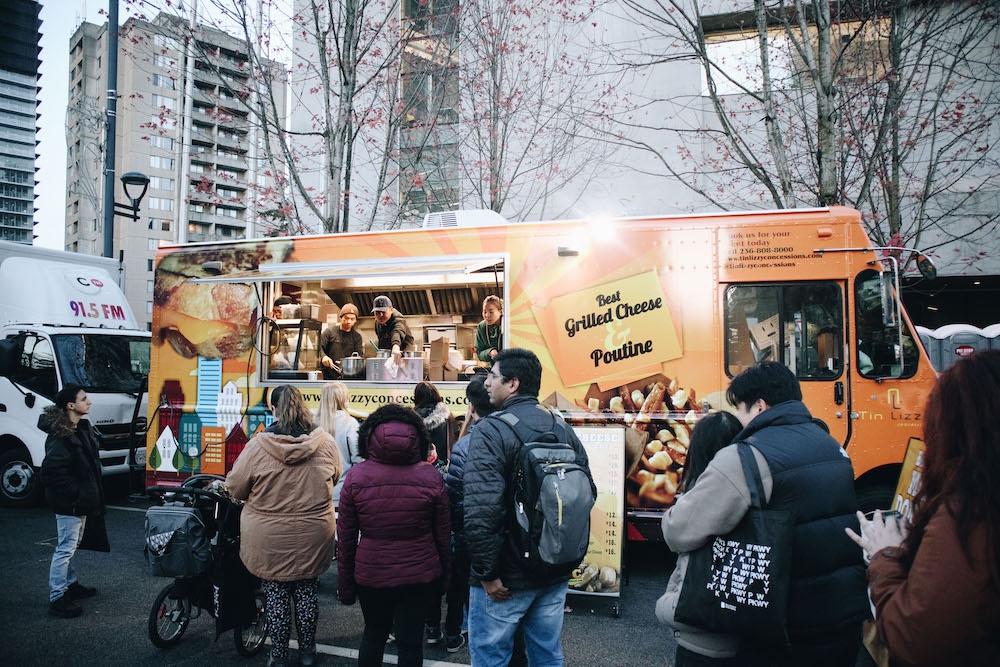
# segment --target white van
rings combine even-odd
[[[101,464],[105,475],[127,473],[131,463],[144,464],[145,450],[142,442],[146,419],[145,384],[149,369],[150,333],[140,329],[117,281],[119,266],[115,260],[0,241],[0,504],[13,506],[33,504],[40,499],[41,489],[38,474],[45,452],[45,434],[37,426],[38,418],[60,389],[69,384],[80,384],[94,403],[89,417],[99,435]],[[136,434],[139,444],[130,463],[130,435]]]

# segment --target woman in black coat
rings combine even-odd
[[[42,466],[42,478],[48,503],[56,515],[58,543],[51,562],[49,579],[50,597],[49,614],[66,618],[78,617],[84,611],[74,600],[95,595],[97,590],[78,583],[72,560],[83,537],[88,515],[103,515],[104,502],[98,444],[90,422],[82,418],[90,412],[91,402],[84,390],[78,385],[69,385],[56,395],[54,405],[45,408],[38,422],[39,428],[48,434],[45,447],[46,453]],[[106,535],[98,539],[106,540]]]

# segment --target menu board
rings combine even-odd
[[[623,542],[625,538],[624,487],[625,429],[620,426],[575,426],[574,431],[580,439],[588,455],[590,468],[598,493],[596,502],[591,512],[590,541],[585,559],[574,572],[569,584],[571,592],[593,595],[618,597],[620,593]]]
[[[913,501],[920,488],[922,474],[925,445],[923,441],[917,438],[910,438],[908,444],[894,498],[892,509],[899,511],[905,524],[911,520],[913,507]]]

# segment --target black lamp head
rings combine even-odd
[[[150,182],[150,178],[144,174],[135,171],[122,174],[120,178],[126,196],[129,200],[134,209],[138,209],[141,201],[145,195]],[[141,187],[141,191],[137,195],[133,194],[133,190]]]

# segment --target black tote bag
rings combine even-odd
[[[763,509],[764,491],[758,467],[750,446],[740,441],[738,450],[751,497],[751,507],[736,528],[727,535],[717,537],[690,554],[687,570],[675,612],[676,620],[707,630],[724,633],[753,635],[787,643],[786,618],[788,593],[790,584],[791,554],[794,522],[791,512]]]

